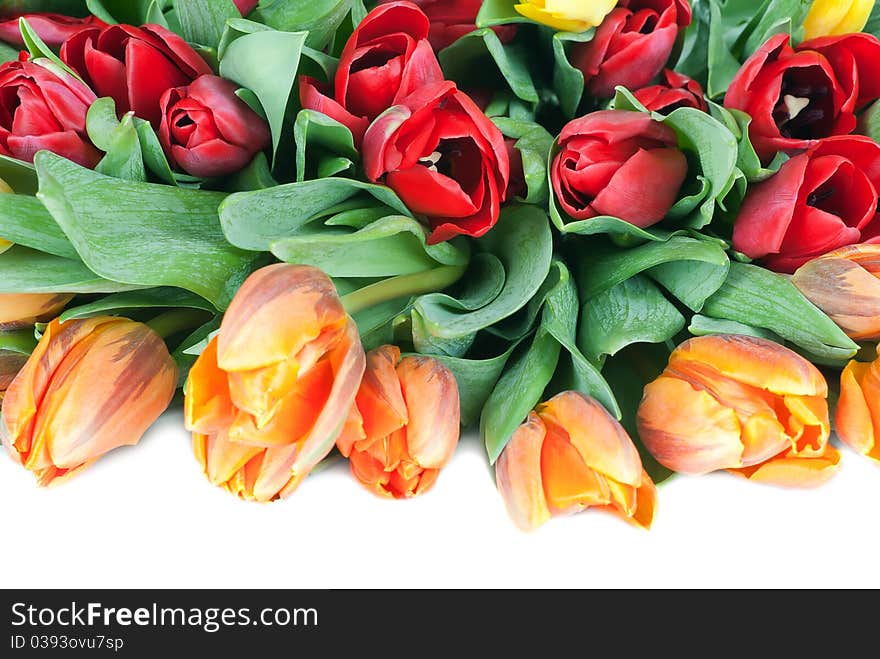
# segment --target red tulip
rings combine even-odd
[[[46,60],[33,62],[22,60],[0,64],[0,154],[32,163],[35,152],[43,149],[51,151],[86,167],[94,167],[102,155],[88,140],[85,125],[87,110],[96,97],[86,85]]]
[[[443,80],[443,76],[435,55],[427,39],[429,27],[428,19],[418,7],[409,2],[392,2],[378,7],[368,14],[355,30],[342,52],[336,74],[332,99],[315,79],[302,77],[300,81],[300,99],[303,107],[324,113],[347,126],[359,143],[370,122],[387,109],[412,92],[429,83]]]
[[[708,107],[703,90],[698,82],[684,75],[666,68],[663,72],[664,81],[658,84],[642,88],[634,92],[634,97],[649,110],[667,114],[679,108],[688,107],[700,110],[704,112],[708,111]]]
[[[438,243],[460,234],[476,237],[484,235],[497,221],[509,180],[509,159],[502,134],[469,97],[447,81],[424,86],[387,111],[370,126],[364,138],[363,155],[365,172],[371,181],[382,180],[395,191],[413,212],[427,217],[433,230],[429,242]]]
[[[733,247],[751,258],[761,259],[766,267],[779,272],[791,273],[808,261],[840,247],[863,242],[880,242],[880,225],[877,221],[878,193],[880,186],[880,146],[869,138],[861,136],[841,136],[821,140],[816,146],[786,162],[775,176],[750,188],[736,220],[733,235]]]
[[[167,90],[161,99],[162,117],[159,130],[160,141],[170,161],[192,176],[211,177],[227,175],[238,171],[250,162],[257,153],[267,147],[271,139],[267,123],[245,103],[235,95],[236,85],[217,76],[206,75],[198,78],[188,86]]]
[[[662,70],[670,56],[680,29],[690,24],[692,16],[688,0],[621,0],[618,6],[605,18],[591,41],[575,46],[571,56],[572,64],[584,73],[588,93],[598,98],[609,98],[614,95],[616,86],[621,85],[631,89],[638,89],[650,83]]]
[[[212,73],[210,67],[181,37],[158,25],[146,25],[139,27],[119,24],[100,29],[94,28],[81,31],[68,39],[61,47],[61,59],[74,70],[102,97],[113,97],[119,116],[129,111],[158,127],[161,117],[160,98],[169,89],[187,85],[200,75]]]
[[[47,45],[52,48],[58,48],[69,37],[86,28],[102,28],[106,26],[105,22],[94,16],[90,15],[84,18],[79,18],[51,13],[33,13],[31,14],[18,14],[0,21],[0,40],[19,46],[24,46],[19,27],[19,18],[25,18],[30,26]]]
[[[422,9],[430,21],[430,29],[428,38],[433,48],[437,51],[444,49],[463,36],[477,29],[475,22],[483,0],[411,0]],[[516,25],[505,25],[492,28],[503,42],[509,42],[516,35]],[[380,4],[386,4],[397,0],[381,0]]]
[[[872,35],[859,33],[810,40],[792,49],[787,33],[772,37],[748,59],[732,82],[725,98],[725,106],[742,110],[751,115],[750,137],[761,160],[768,163],[778,151],[790,152],[810,148],[821,138],[852,133],[857,126],[856,111],[880,96],[880,42]]]
[[[672,129],[654,120],[646,113],[614,110],[596,112],[570,122],[559,136],[559,151],[551,166],[551,180],[558,201],[568,215],[579,221],[605,215],[617,217],[640,227],[647,227],[662,220],[675,202],[688,170],[687,160],[677,146],[676,136]]]
[[[259,1],[260,0],[233,0],[236,7],[239,11],[242,16],[247,16],[255,8]]]

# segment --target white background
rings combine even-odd
[[[0,570],[1,587],[206,587],[210,588],[479,587],[879,587],[880,578],[875,558],[880,538],[880,467],[846,449],[840,473],[829,484],[814,490],[786,490],[754,484],[723,474],[700,477],[679,477],[659,488],[659,513],[651,532],[640,531],[605,513],[591,512],[552,521],[533,534],[523,534],[508,520],[476,436],[464,437],[455,457],[429,493],[413,501],[387,501],[374,496],[354,481],[343,462],[312,476],[287,500],[266,505],[240,502],[201,476],[179,413],[169,413],[135,446],[115,451],[76,478],[55,488],[39,489],[30,474],[3,455],[0,461],[0,511],[3,566]]]

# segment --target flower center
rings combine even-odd
[[[830,133],[833,116],[831,89],[824,72],[816,66],[799,69],[792,69],[784,75],[781,91],[780,99],[773,111],[773,118],[782,136],[786,138],[807,140],[825,137]]]

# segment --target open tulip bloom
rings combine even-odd
[[[44,485],[60,483],[120,446],[137,444],[168,406],[181,403],[195,458],[192,473],[240,499],[267,503],[291,496],[325,459],[343,462],[362,488],[389,500],[439,496],[460,439],[479,432],[504,505],[519,528],[531,530],[552,518],[589,509],[607,511],[642,529],[653,525],[664,481],[676,473],[732,472],[745,482],[797,487],[820,485],[846,467],[841,452],[880,461],[880,285],[880,24],[873,0],[755,3],[760,16],[723,0],[386,0],[348,3],[236,2],[155,2],[144,25],[118,2],[74,16],[34,11],[30,3],[4,3],[0,19],[0,435],[11,457]]]

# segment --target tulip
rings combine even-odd
[[[0,21],[0,41],[5,41],[20,47],[26,46],[21,36],[19,19],[24,18],[37,35],[51,48],[58,48],[69,37],[86,28],[101,28],[106,26],[105,22],[94,16],[90,15],[84,18],[80,18],[51,13],[28,13],[24,14],[17,14]]]
[[[0,330],[21,329],[39,322],[46,322],[55,318],[74,296],[70,294],[50,294],[30,293],[26,294],[0,294]]]
[[[684,75],[669,69],[664,69],[662,83],[642,88],[634,92],[634,96],[646,109],[664,114],[668,114],[679,108],[688,107],[707,112],[708,107],[703,90],[698,82]]]
[[[251,161],[256,154],[266,148],[271,140],[268,124],[235,94],[238,86],[217,76],[205,75],[199,77],[188,86],[170,89],[163,94],[160,103],[162,114],[159,130],[160,142],[170,162],[190,175],[207,178],[227,175],[239,171]]]
[[[600,25],[605,18],[618,4],[618,0],[527,0],[515,6],[516,11],[527,18],[560,31],[571,32],[583,32],[593,27]]]
[[[118,317],[97,317],[60,323],[57,319],[51,322],[29,359],[6,391],[0,424],[0,437],[12,456],[35,475],[40,485],[47,485],[78,472],[112,449],[136,443],[170,403],[177,385],[177,368],[160,336],[144,324]]]
[[[462,37],[477,29],[475,23],[482,4],[482,0],[412,0],[425,14],[431,23],[428,38],[435,51],[439,51],[447,47]],[[491,27],[502,42],[506,43],[513,39],[517,30],[515,25],[501,25]],[[399,1],[397,0],[380,0],[380,5]]]
[[[621,425],[597,401],[569,390],[538,406],[515,432],[496,463],[496,481],[509,513],[517,525],[524,530],[536,529],[552,516],[574,513],[593,507],[611,512],[641,528],[650,528],[656,509],[656,488],[644,469],[637,449]]]
[[[807,262],[796,271],[791,280],[808,299],[825,313],[854,340],[869,341],[880,341],[880,244],[859,244],[841,248]]]
[[[368,353],[366,370],[344,430],[336,442],[343,456],[349,458],[352,474],[366,487],[381,496],[400,498],[414,497],[429,489],[454,452],[459,440],[460,420],[459,394],[456,381],[451,371],[436,359],[422,356],[408,356],[401,360],[399,347],[385,345]]]
[[[880,355],[873,362],[865,363],[852,360],[842,371],[840,385],[840,395],[835,413],[835,429],[839,438],[846,444],[865,456],[880,462]]]
[[[744,336],[707,336],[687,340],[674,351],[663,374],[646,387],[637,417],[639,435],[646,447],[661,464],[675,471],[697,475],[725,468],[754,481],[801,487],[821,484],[835,473],[839,460],[839,452],[829,444],[830,427],[827,400],[827,385],[823,376],[810,362],[785,347],[767,340]]]
[[[814,0],[809,12],[804,22],[805,36],[807,40],[819,37],[840,35],[861,32],[865,26],[875,4],[875,0]]]
[[[314,267],[275,263],[257,271],[244,282],[227,311],[219,331],[193,366],[184,389],[186,427],[193,432],[193,449],[209,481],[244,499],[267,502],[290,494],[315,465],[331,451],[353,402],[364,370],[365,357],[354,322],[344,310],[331,280]]]
[[[259,0],[232,0],[241,15],[246,17],[257,5]]]

